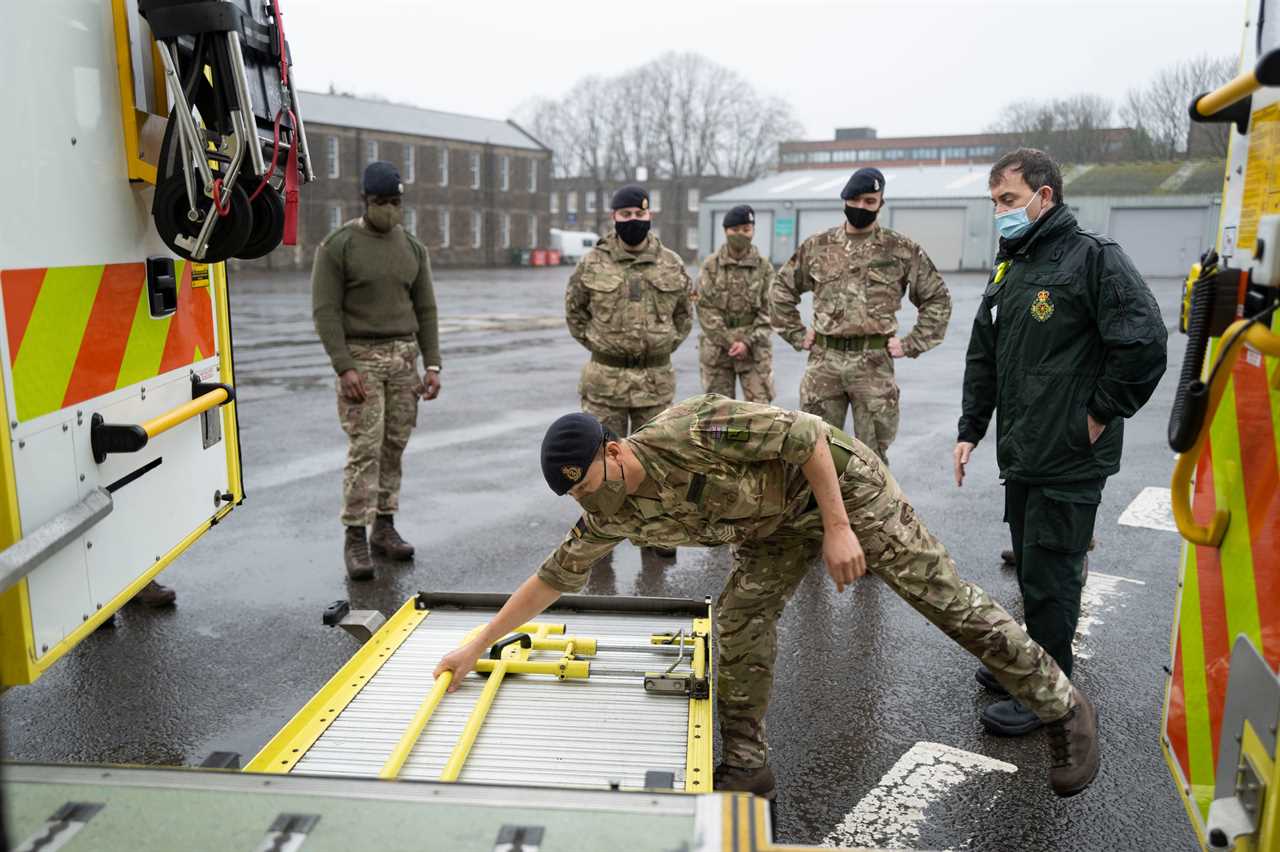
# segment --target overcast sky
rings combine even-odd
[[[1156,70],[1192,53],[1237,56],[1243,34],[1243,0],[1028,0],[985,2],[981,0],[860,0],[856,2],[680,0],[565,1],[451,0],[285,0],[282,7],[300,86],[314,90],[336,87],[433,108],[500,118],[510,117],[530,96],[560,96],[583,75],[616,73],[669,51],[696,51],[739,71],[756,86],[790,101],[809,138],[829,138],[836,126],[874,126],[882,136],[977,132],[992,124],[1002,105],[1014,99],[1095,92],[1118,101],[1128,88],[1142,85]]]

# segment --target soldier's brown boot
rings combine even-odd
[[[1100,761],[1100,751],[1097,730],[1097,713],[1091,701],[1078,689],[1073,688],[1072,710],[1062,719],[1047,724],[1046,728],[1051,755],[1050,782],[1055,793],[1061,797],[1070,797],[1083,791],[1091,784],[1098,772]]]
[[[350,579],[357,581],[368,580],[374,578],[374,570],[369,551],[365,528],[361,526],[347,526],[344,547],[344,555],[346,570]]]
[[[165,586],[153,580],[146,585],[134,598],[144,605],[154,608],[162,608],[174,605],[176,601],[176,592],[170,587]]]
[[[376,515],[369,542],[373,552],[385,555],[397,560],[408,560],[413,558],[415,551],[414,547],[402,539],[393,524],[393,515]]]
[[[767,765],[755,768],[744,768],[731,766],[723,763],[717,766],[714,773],[714,788],[716,792],[724,791],[747,792],[771,801],[776,798],[776,780],[771,768]]]

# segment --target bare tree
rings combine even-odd
[[[1109,130],[1114,109],[1110,101],[1096,94],[1082,93],[1064,98],[1048,100],[1023,100],[1012,102],[1004,107],[998,119],[988,131],[1012,134],[1011,144],[1039,148],[1066,162],[1086,162],[1099,160],[1107,151],[1110,143]]]
[[[742,76],[695,53],[670,53],[611,78],[586,77],[561,98],[532,100],[521,108],[522,122],[555,151],[556,176],[591,176],[602,182],[631,179],[641,167],[654,177],[678,178],[713,174],[755,178],[772,166],[779,142],[803,132],[786,102],[759,94]]]
[[[1234,58],[1199,55],[1160,70],[1145,87],[1130,90],[1120,108],[1122,120],[1142,133],[1154,159],[1173,159],[1190,155],[1226,156],[1230,128],[1226,125],[1201,125],[1193,128],[1187,112],[1192,97],[1220,86],[1234,75],[1237,63]]]

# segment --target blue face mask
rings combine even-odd
[[[1029,228],[1032,223],[1027,214],[1027,209],[1036,196],[1034,195],[1023,207],[1010,210],[995,215],[995,224],[1001,236],[1006,239],[1014,239],[1022,235]]]

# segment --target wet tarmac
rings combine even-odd
[[[235,279],[232,297],[247,500],[162,575],[179,593],[177,608],[158,612],[130,605],[33,685],[0,696],[4,756],[18,760],[194,765],[215,749],[254,754],[356,649],[352,638],[320,625],[321,610],[336,598],[389,613],[416,591],[510,591],[537,566],[577,516],[573,502],[551,497],[538,470],[537,449],[547,422],[577,407],[576,380],[586,354],[563,330],[562,296],[569,269],[439,272],[444,370],[441,399],[423,404],[406,459],[399,528],[420,550],[412,564],[380,564],[375,582],[349,584],[342,569],[339,500],[345,440],[336,420],[332,373],[312,329],[305,275]],[[1166,486],[1172,462],[1163,435],[1184,338],[1172,336],[1172,367],[1150,405],[1128,425],[1123,470],[1108,482],[1100,512],[1079,650],[1078,682],[1099,703],[1104,766],[1094,787],[1077,799],[1058,801],[1047,787],[1047,748],[1041,734],[1009,741],[984,734],[976,716],[990,700],[973,681],[975,662],[872,577],[839,596],[819,565],[800,587],[782,619],[778,674],[768,721],[778,777],[777,838],[791,842],[985,850],[1192,849],[1196,845],[1159,749],[1159,717],[1177,578],[1178,539],[1173,533],[1117,525],[1119,515],[1144,486]],[[903,422],[891,455],[893,471],[925,522],[947,545],[965,575],[1017,612],[1017,583],[996,555],[1007,543],[992,440],[979,447],[963,490],[952,482],[951,463],[965,347],[983,278],[953,274],[954,315],[946,343],[915,361],[899,361]],[[651,559],[627,544],[590,581],[591,594],[714,596],[729,568],[728,552],[682,549],[674,561]],[[775,338],[777,403],[794,408],[804,358]],[[677,354],[678,398],[700,392],[693,338]],[[1154,283],[1168,324],[1176,323],[1178,282]]]

